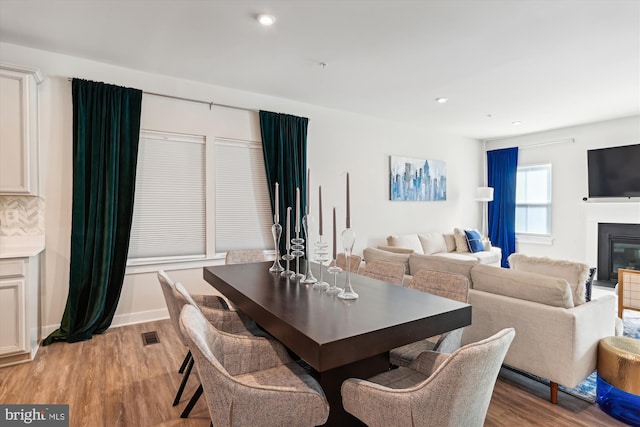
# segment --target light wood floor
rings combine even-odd
[[[88,341],[73,344],[59,343],[41,348],[33,362],[0,369],[0,404],[43,404],[70,403],[71,426],[85,427],[142,426],[209,426],[209,417],[204,398],[200,399],[188,420],[179,418],[180,412],[197,386],[197,379],[190,380],[181,403],[176,407],[170,406],[182,376],[176,372],[186,352],[168,320],[113,329]],[[508,371],[503,370],[495,388],[485,426],[625,426],[601,411],[598,407],[560,392],[558,405],[548,403],[548,387]],[[141,334],[154,330],[158,332],[161,343],[143,346]]]

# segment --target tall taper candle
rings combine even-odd
[[[323,223],[322,204],[322,197],[321,186],[319,186],[319,235],[322,236],[323,234]]]
[[[290,219],[291,207],[287,207],[286,216],[286,246],[287,252],[289,251],[291,242],[290,233]]]
[[[306,189],[307,187],[306,196],[306,207],[305,214],[308,215],[310,214],[310,168],[308,168],[307,181],[306,185],[307,183]]]
[[[300,208],[300,190],[298,186],[296,189],[296,201],[295,222],[295,230],[293,230],[297,233],[299,233],[299,228]]]
[[[275,209],[274,223],[279,223],[279,184],[277,181],[275,184],[275,206],[274,211]]]
[[[336,222],[336,209],[334,206],[333,211],[333,257],[334,261],[336,259],[337,251],[337,234],[336,229],[337,231]]]
[[[346,180],[346,228],[350,228],[350,191],[349,178],[349,174],[347,171]]]

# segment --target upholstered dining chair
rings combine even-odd
[[[254,330],[258,334],[260,333],[256,325],[252,320],[238,312],[230,312],[226,306],[225,300],[220,297],[213,295],[189,295],[192,302],[200,308],[209,312],[213,319],[213,312],[217,312],[221,319],[219,326],[227,328],[236,333],[241,332],[252,334]],[[177,284],[169,277],[165,271],[159,270],[157,274],[169,313],[170,320],[183,344],[187,347],[187,341],[182,332],[179,325],[179,317],[182,307],[190,302],[177,292],[176,287]],[[173,406],[176,406],[180,401],[194,364],[191,352],[189,350],[178,372],[183,373],[183,377],[173,402]],[[188,405],[183,414],[185,418],[191,409],[192,405]]]
[[[254,337],[229,334],[214,328],[200,311],[190,305],[185,305],[180,316],[180,323],[193,354],[204,392],[213,425],[217,427],[258,425],[263,426],[316,426],[326,422],[329,412],[329,405],[322,389],[316,380],[288,356],[286,349],[275,341]]]
[[[484,340],[461,347],[452,354],[433,352],[422,352],[409,367],[400,367],[375,376],[367,380],[350,378],[343,382],[341,389],[342,399],[345,410],[353,415],[370,427],[385,426],[401,427],[432,426],[468,427],[483,426],[487,411],[499,371],[509,347],[515,335],[514,328],[507,328]]]
[[[468,296],[470,284],[469,280],[466,276],[454,273],[445,272],[430,270],[423,270],[417,272],[409,283],[407,287],[462,302],[468,302]],[[390,364],[398,366],[409,366],[412,361],[423,351],[436,351],[446,353],[451,353],[460,347],[463,333],[463,327],[443,334],[390,350]]]
[[[355,255],[351,255],[350,260],[350,272],[357,273],[359,269],[360,265],[362,261],[362,257]],[[336,256],[336,265],[346,271],[347,267],[347,258],[345,253],[338,253]]]
[[[403,283],[405,268],[404,264],[393,262],[378,260],[373,260],[366,263],[364,269],[361,274],[369,277],[391,283],[397,285],[402,285]]]
[[[623,317],[623,311],[626,309],[640,311],[640,270],[622,269],[618,269],[618,283],[617,287],[618,299],[618,316],[621,320]]]
[[[229,250],[226,255],[225,260],[225,264],[237,264],[259,262],[263,262],[267,260],[264,254],[263,250],[251,249],[244,249],[242,250]]]

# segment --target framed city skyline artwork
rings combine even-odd
[[[395,156],[390,156],[390,200],[395,201],[442,201],[446,200],[446,162],[439,160],[420,159]]]

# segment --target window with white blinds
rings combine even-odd
[[[143,130],[140,137],[133,218],[128,257],[132,264],[152,261],[202,258],[206,257],[206,189],[205,169],[206,163],[205,136],[200,136],[150,131]]]
[[[261,142],[256,142],[223,138],[216,138],[215,143],[215,251],[219,253],[237,249],[273,249],[273,239],[271,235],[272,215],[263,157]]]

